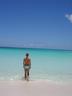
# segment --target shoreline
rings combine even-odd
[[[38,78],[30,77],[29,80],[29,82],[45,82],[57,84],[72,84],[72,78],[70,79],[66,79],[68,78],[64,79],[66,78],[62,79],[56,78],[57,79],[49,78]],[[0,78],[0,82],[5,81],[9,82],[12,81],[17,82],[15,81],[19,82],[17,81],[25,82],[23,75],[22,77],[16,76],[13,77],[13,76],[9,77],[5,78],[7,77],[3,78],[3,77]]]

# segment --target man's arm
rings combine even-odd
[[[31,58],[30,60],[30,70],[31,68]]]
[[[23,69],[25,65],[25,59],[23,59]]]

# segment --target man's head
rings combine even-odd
[[[26,57],[30,56],[29,55],[29,53],[26,53]]]

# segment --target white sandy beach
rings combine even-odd
[[[37,81],[29,81],[29,82],[18,80],[20,81],[0,81],[0,96],[72,96],[72,84],[65,84],[59,83],[61,84],[51,82],[49,81],[41,81],[43,80]]]

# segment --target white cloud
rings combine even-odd
[[[65,16],[72,24],[72,14],[66,14]]]

